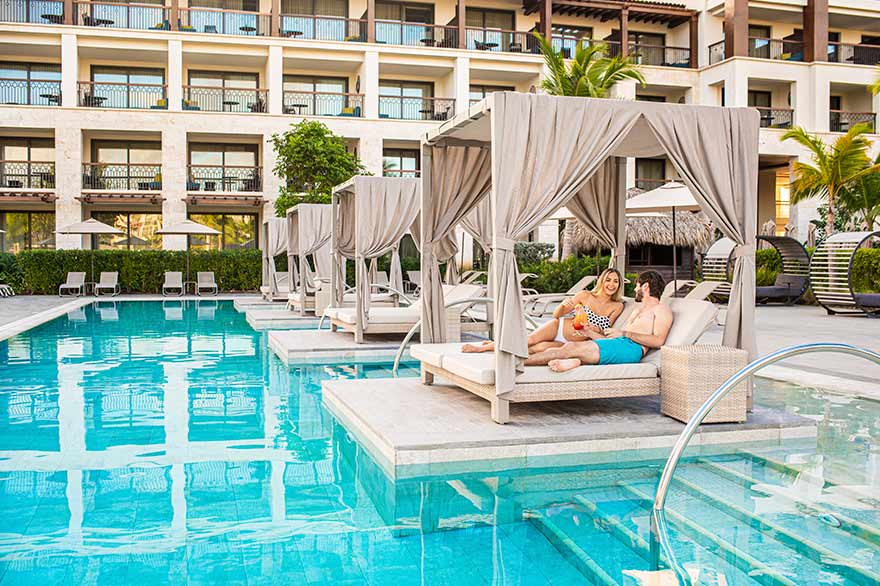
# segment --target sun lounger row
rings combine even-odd
[[[87,286],[85,272],[67,272],[66,282],[59,286],[58,295],[62,297],[72,297],[85,295]],[[114,296],[118,295],[121,291],[118,279],[118,272],[101,272],[98,282],[93,284],[92,288],[95,296],[109,295]],[[182,272],[178,271],[164,272],[164,280],[161,291],[164,296],[173,295],[183,295],[186,290]],[[197,280],[194,284],[196,295],[202,295],[207,294],[216,295],[219,291],[213,271],[197,272]]]

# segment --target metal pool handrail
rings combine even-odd
[[[880,353],[848,344],[838,343],[813,343],[793,346],[781,349],[753,361],[725,381],[700,407],[690,419],[674,445],[660,477],[654,501],[651,522],[652,550],[653,566],[659,565],[659,552],[653,546],[660,544],[680,582],[687,585],[691,583],[689,575],[677,564],[665,530],[665,502],[672,479],[680,460],[691,439],[708,414],[728,393],[745,379],[764,367],[794,356],[812,353],[825,352],[847,354],[864,358],[880,365]]]

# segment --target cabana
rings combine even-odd
[[[852,270],[856,252],[870,243],[880,238],[880,231],[872,232],[865,231],[836,233],[824,240],[814,251],[809,267],[810,285],[817,302],[825,308],[829,315],[840,314],[858,314],[862,312],[875,316],[880,314],[880,293],[858,293],[854,291]]]
[[[262,296],[269,301],[281,299],[286,300],[291,282],[288,272],[280,272],[276,271],[275,257],[287,251],[287,219],[273,217],[265,220],[262,225],[262,283],[260,289]]]
[[[290,208],[287,213],[286,221],[288,264],[293,274],[299,274],[299,279],[287,297],[290,307],[304,316],[307,310],[315,310],[315,293],[322,279],[329,281],[332,266],[330,260],[331,206],[326,204],[315,204],[303,203]],[[309,256],[313,259],[314,271],[309,263]]]
[[[754,109],[727,108],[498,92],[428,134],[422,146],[422,341],[429,343],[412,347],[411,355],[422,361],[423,382],[430,384],[436,374],[490,401],[495,422],[508,421],[510,402],[635,396],[660,393],[658,365],[646,361],[635,365],[582,366],[562,376],[544,367],[522,367],[528,348],[514,244],[563,204],[602,240],[604,247],[613,250],[613,265],[624,267],[625,158],[666,155],[713,224],[736,243],[734,273],[723,345],[744,348],[755,356],[754,316],[755,252],[759,115]],[[462,364],[456,349],[442,344],[446,337],[439,263],[433,247],[486,196],[491,202],[493,260],[489,275],[493,297],[495,351],[488,364]],[[704,301],[674,300],[673,309],[676,319],[668,343],[692,344],[714,316],[715,307]]]

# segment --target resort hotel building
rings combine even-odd
[[[219,229],[223,235],[190,242],[194,247],[259,247],[260,221],[273,213],[272,201],[280,188],[269,138],[303,119],[318,119],[344,138],[373,175],[419,175],[419,142],[424,134],[494,91],[539,89],[545,65],[532,32],[540,32],[569,57],[581,39],[605,42],[608,52],[632,55],[640,65],[647,83],[624,82],[615,87],[614,98],[759,108],[761,116],[758,226],[774,221],[777,231],[805,239],[816,204],[788,205],[789,164],[807,154],[794,143],[780,140],[787,129],[799,125],[829,141],[858,122],[875,123],[880,101],[868,91],[880,59],[880,4],[874,0],[685,0],[678,2],[627,0],[450,0],[424,1],[370,0],[1,0],[0,5],[0,230],[3,252],[35,248],[185,248],[186,236],[158,235],[156,230],[188,217]],[[641,188],[654,187],[675,176],[670,164],[662,159],[628,159],[628,185]],[[114,225],[127,235],[98,238],[53,234],[57,228],[92,217]],[[535,237],[552,240],[558,235],[552,225]]]

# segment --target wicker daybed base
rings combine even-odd
[[[509,422],[509,403],[516,403],[613,398],[659,395],[661,390],[661,382],[659,377],[613,379],[607,380],[517,384],[514,390],[502,396],[497,396],[494,385],[478,383],[422,360],[421,365],[422,382],[428,385],[433,384],[435,377],[440,377],[490,402],[492,419],[497,423],[502,424]]]

